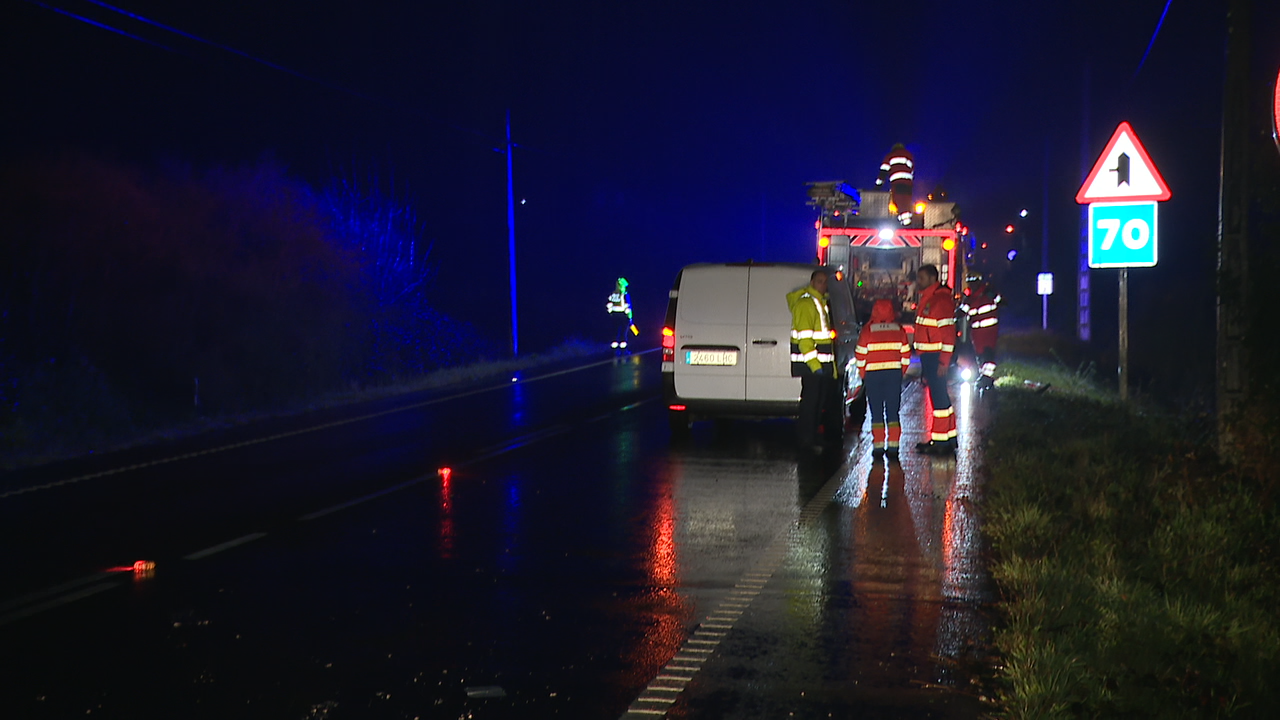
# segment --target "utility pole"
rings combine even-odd
[[[1233,425],[1248,390],[1244,341],[1248,278],[1248,218],[1250,46],[1251,0],[1231,0],[1228,12],[1228,29],[1220,165],[1220,197],[1218,231],[1217,322],[1217,369],[1216,373],[1219,447],[1224,457],[1232,457]]]
[[[1076,322],[1078,339],[1088,343],[1091,339],[1089,242],[1088,207],[1081,207],[1079,250],[1077,260],[1077,317]],[[1091,152],[1089,127],[1090,119],[1090,69],[1086,62],[1084,69],[1082,94],[1081,159],[1081,177],[1082,181],[1087,177],[1090,167]]]
[[[1041,218],[1042,226],[1041,273],[1050,273],[1049,242],[1049,222],[1048,218],[1049,196],[1050,161],[1050,146],[1047,138],[1044,149],[1044,163]],[[1048,331],[1048,295],[1042,295],[1042,330]]]
[[[517,302],[516,263],[515,226],[515,208],[513,186],[513,145],[511,137],[511,124],[510,109],[506,114],[506,139],[507,205],[510,309],[511,329],[511,345],[513,355],[519,355],[518,315]]]

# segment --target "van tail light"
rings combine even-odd
[[[687,406],[682,404],[674,404],[669,406],[669,410],[673,411],[682,412],[687,410]]]
[[[674,361],[675,352],[674,349],[676,344],[673,329],[665,326],[662,330],[662,361],[667,362]]]

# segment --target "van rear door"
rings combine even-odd
[[[747,341],[746,398],[753,401],[798,401],[800,394],[800,379],[791,377],[790,350],[791,313],[786,300],[787,293],[807,285],[813,268],[782,266],[759,266],[751,268],[747,320]]]
[[[681,274],[675,324],[676,345],[674,374],[676,394],[685,399],[746,400],[746,342],[748,266],[687,266]]]

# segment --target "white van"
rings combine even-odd
[[[727,263],[690,265],[681,270],[670,293],[662,344],[664,394],[673,431],[686,431],[694,420],[713,417],[797,417],[801,383],[791,375],[790,346],[791,317],[786,298],[788,292],[807,286],[817,266],[802,264]],[[836,407],[861,406],[861,384],[853,362],[859,326],[846,283],[836,281],[835,268],[826,268],[831,275],[829,304],[837,336],[835,345],[843,404]]]

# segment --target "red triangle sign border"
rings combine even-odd
[[[1128,121],[1122,121],[1115,131],[1077,193],[1075,201],[1079,204],[1090,204],[1094,202],[1120,202],[1165,201],[1171,197],[1170,189]],[[1108,157],[1121,137],[1127,133],[1141,161],[1149,169],[1160,190],[1158,194],[1142,196],[1121,196],[1106,198],[1085,198],[1085,192],[1104,169]]]

